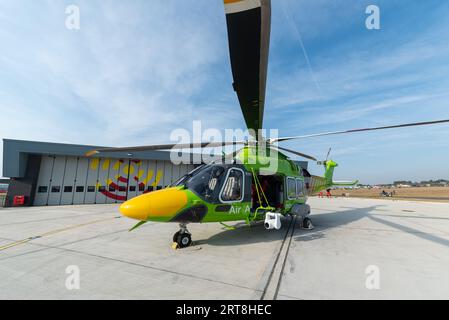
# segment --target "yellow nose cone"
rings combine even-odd
[[[126,217],[142,221],[154,219],[166,219],[168,220],[176,215],[187,203],[187,197],[186,193],[176,188],[170,188],[145,194],[132,199],[124,203],[120,207],[120,212]]]

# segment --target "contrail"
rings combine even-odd
[[[301,34],[298,27],[295,23],[292,17],[289,13],[289,10],[286,10],[284,1],[280,1],[285,15],[291,26],[294,30],[300,45],[306,61],[310,73],[314,83],[316,87],[319,92],[320,96],[322,96],[322,91],[320,86],[317,80],[310,61],[308,54],[303,42]]]

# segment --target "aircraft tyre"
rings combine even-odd
[[[307,217],[303,219],[303,223],[302,225],[304,229],[311,230],[314,228],[312,222],[310,218]]]
[[[192,243],[191,234],[187,232],[181,233],[181,231],[177,231],[173,237],[173,242],[175,242],[177,243],[179,248],[185,248],[191,246]]]

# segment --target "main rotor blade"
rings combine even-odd
[[[258,130],[262,128],[266,89],[267,72],[271,27],[271,0],[224,0],[226,16],[230,57],[233,77],[234,82],[233,87],[237,94],[241,108],[247,127],[257,135]]]
[[[314,161],[318,161],[315,157],[302,153],[292,150],[277,146],[273,147],[276,149],[277,149],[294,154],[301,157]]]
[[[241,149],[236,149],[234,152],[224,155],[224,159],[226,160],[235,158],[236,156],[242,149],[240,148]]]
[[[307,135],[292,137],[279,138],[275,139],[270,139],[268,143],[273,143],[299,139],[311,138],[315,137],[335,135],[351,133],[380,130],[400,128],[406,127],[421,126],[438,124],[445,123],[449,123],[449,118],[444,120],[430,121],[424,122],[410,123],[397,125],[377,127],[364,128],[360,129],[355,129],[343,131],[338,131],[332,132],[322,133]]]
[[[158,150],[181,149],[187,149],[204,148],[209,147],[211,148],[228,146],[246,144],[242,141],[237,141],[235,142],[206,142],[200,143],[178,144],[171,144],[153,145],[130,147],[106,148],[102,148],[90,151],[86,153],[88,157],[99,153],[108,152],[135,152],[154,151]]]

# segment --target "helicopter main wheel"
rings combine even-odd
[[[311,230],[314,228],[312,222],[310,218],[307,217],[303,219],[303,223],[302,225],[304,229]]]

